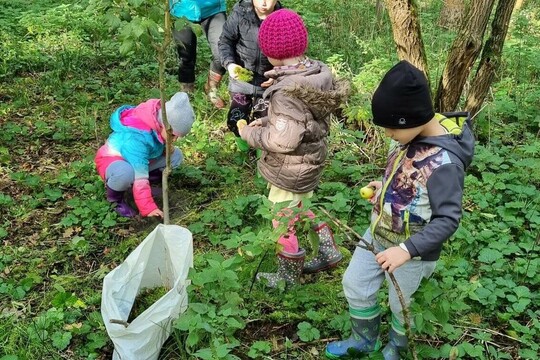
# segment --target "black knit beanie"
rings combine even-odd
[[[428,84],[424,73],[405,60],[402,60],[386,73],[374,94],[371,103],[372,107],[373,121],[376,125],[387,128],[400,129],[407,129],[423,125],[430,121],[434,116],[434,112]]]

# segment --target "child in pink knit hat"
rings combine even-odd
[[[262,150],[262,155],[258,162],[258,171],[269,183],[269,200],[275,204],[287,202],[288,206],[279,212],[285,215],[291,214],[294,207],[302,207],[302,200],[311,197],[320,180],[327,153],[327,140],[330,124],[330,114],[340,106],[346,94],[346,87],[336,83],[329,68],[322,62],[310,59],[305,54],[308,44],[308,35],[307,30],[300,16],[292,10],[281,9],[274,12],[265,19],[260,28],[258,37],[260,49],[274,67],[264,75],[273,83],[264,93],[263,99],[269,103],[268,116],[254,121],[248,125],[242,122],[238,123],[241,137],[247,141],[250,146]],[[297,283],[302,272],[312,273],[335,266],[342,259],[342,255],[336,247],[331,230],[326,223],[314,225],[314,230],[319,234],[320,243],[317,256],[304,265],[305,251],[299,247],[298,240],[294,230],[295,218],[289,225],[288,232],[280,237],[278,241],[282,249],[278,255],[279,267],[277,273],[258,273],[257,278],[266,278],[270,286],[275,287],[281,279],[290,284]],[[303,215],[312,219],[316,216],[308,209],[302,209]]]

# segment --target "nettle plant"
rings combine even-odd
[[[154,1],[132,0],[117,1],[109,0],[90,0],[88,10],[102,15],[110,30],[119,34],[119,38],[121,42],[120,51],[125,54],[138,50],[148,51],[150,45],[160,43],[164,35],[163,23],[164,5],[168,6],[168,1],[152,0]]]

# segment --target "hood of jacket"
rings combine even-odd
[[[335,80],[329,68],[321,62],[309,60],[299,66],[291,67],[277,67],[265,74],[275,82],[265,91],[264,97],[269,104],[267,125],[259,127],[245,127],[242,136],[251,146],[263,149],[262,155],[258,163],[259,172],[268,182],[281,189],[295,193],[306,193],[317,187],[327,155],[327,138],[330,126],[330,114],[338,109],[348,92],[347,82]]]
[[[308,60],[312,66],[307,68],[291,69],[287,69],[278,67],[266,72],[265,77],[274,79],[274,83],[264,92],[264,98],[268,98],[274,93],[281,90],[288,96],[299,99],[306,104],[316,119],[325,119],[331,114],[335,113],[346,100],[350,92],[350,84],[345,80],[335,78],[328,66],[321,62],[314,60]]]
[[[120,116],[116,118],[111,118],[111,126],[112,130],[120,132],[123,131],[126,125],[132,126],[138,129],[149,131],[154,130],[159,133],[161,128],[161,125],[157,119],[157,114],[161,107],[159,99],[151,99],[143,103],[142,103],[135,107],[127,105],[118,108]],[[130,124],[125,123],[125,118],[131,118]]]
[[[455,155],[456,158],[460,160],[464,170],[471,164],[473,158],[475,138],[472,132],[471,125],[470,114],[467,112],[450,112],[448,113],[436,114],[440,122],[451,133],[446,136],[422,137],[418,137],[415,141],[440,147]]]

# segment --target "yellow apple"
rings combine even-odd
[[[374,195],[375,193],[373,187],[367,186],[360,188],[360,196],[365,199],[371,199]]]
[[[239,131],[245,126],[247,125],[247,121],[244,119],[242,119],[237,121],[237,127]]]

